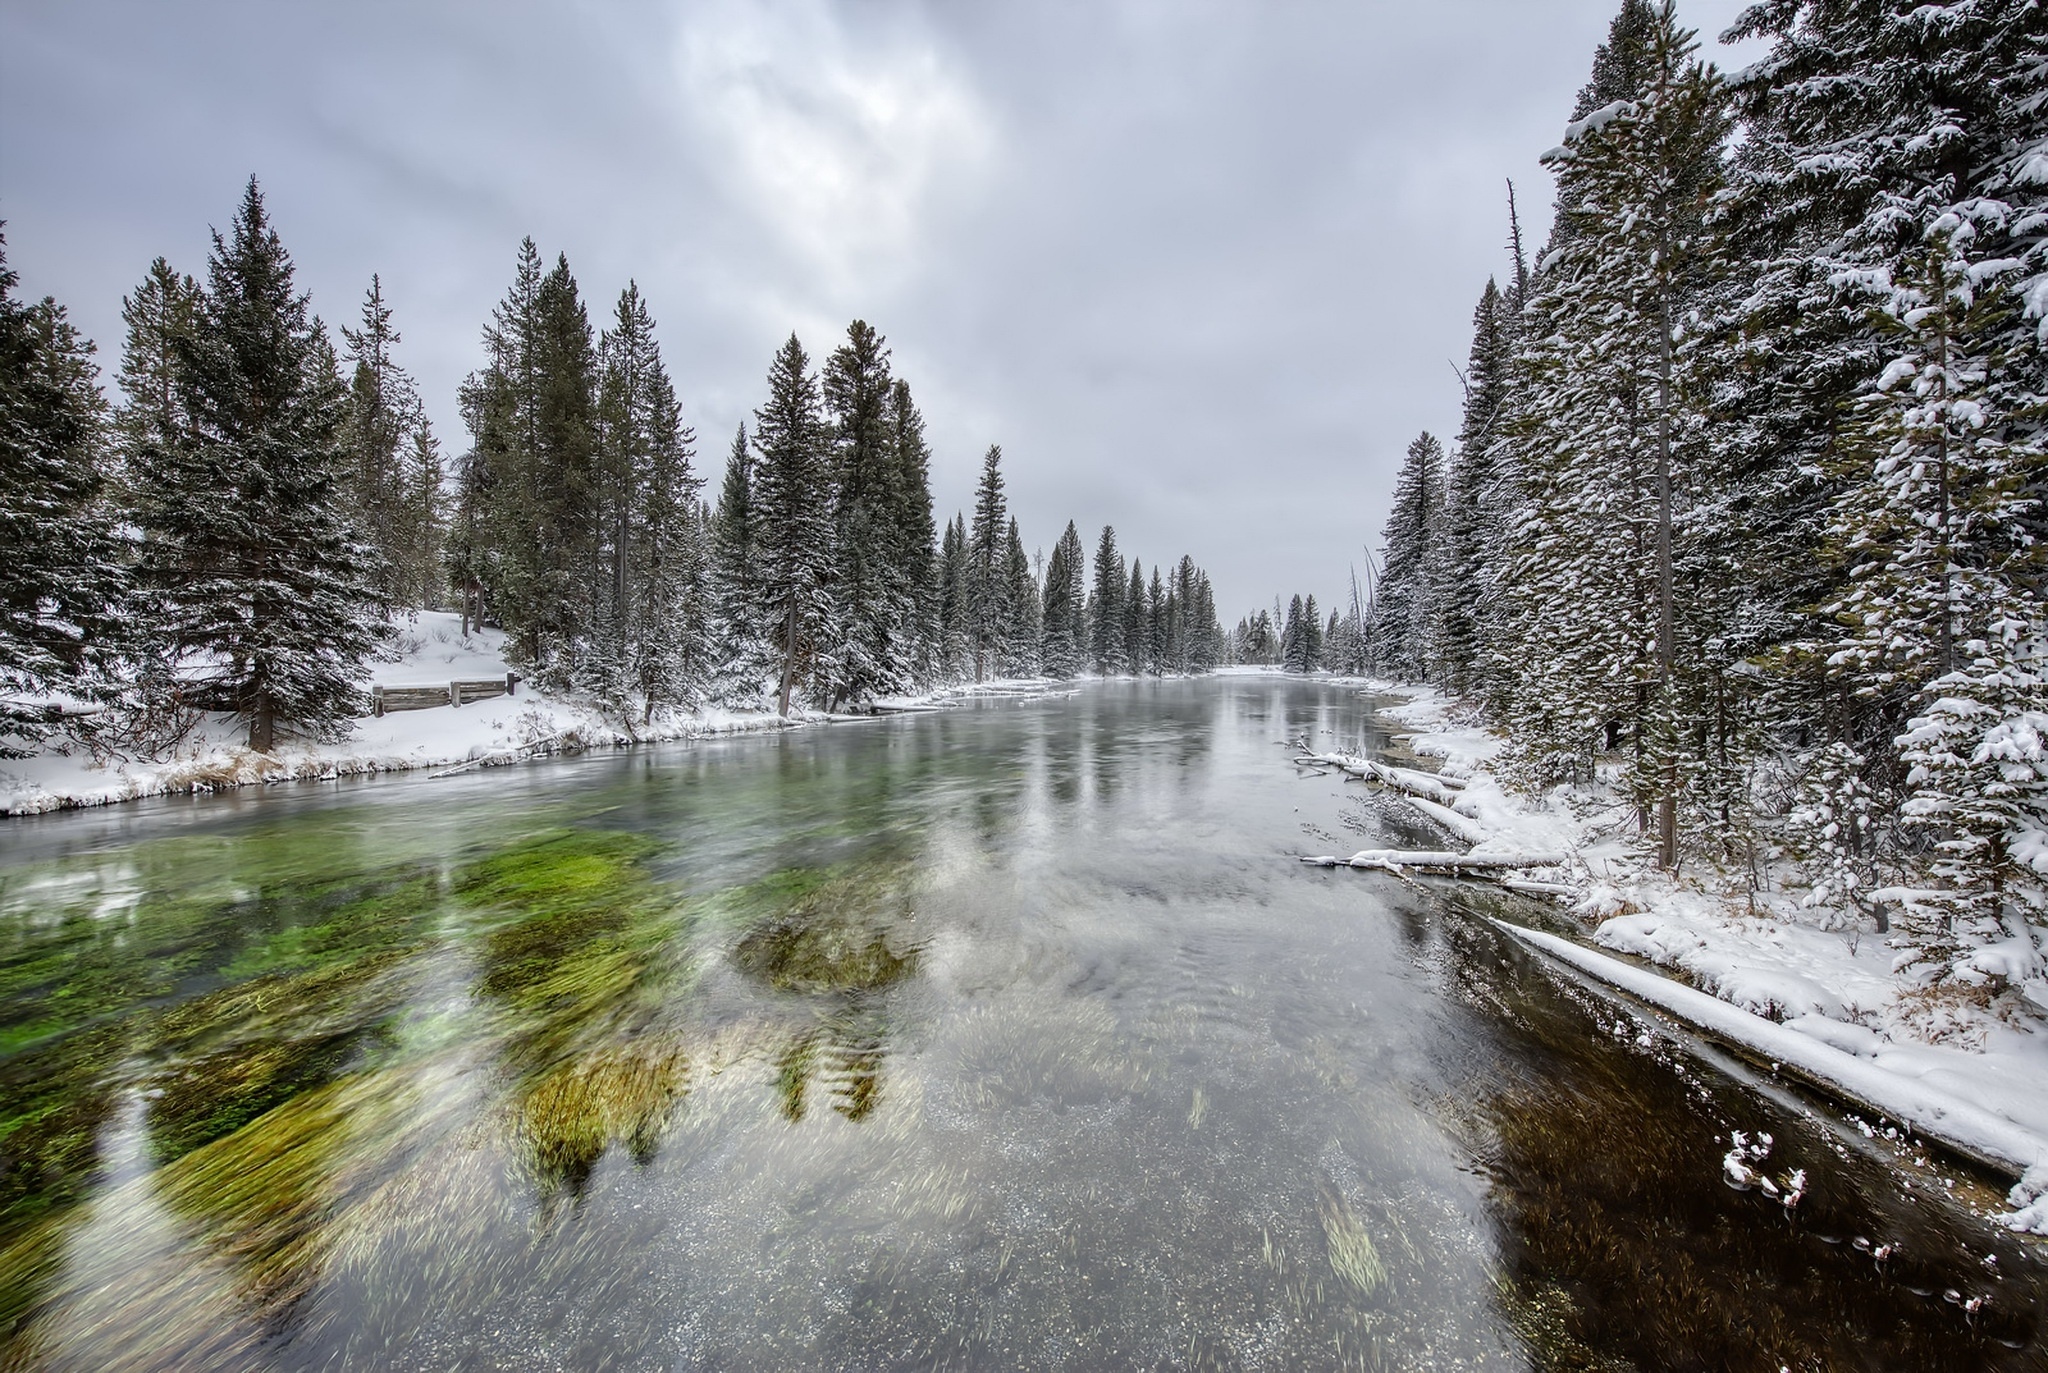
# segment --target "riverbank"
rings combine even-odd
[[[536,757],[789,728],[854,718],[796,709],[786,719],[773,711],[708,708],[694,712],[658,711],[648,720],[621,720],[586,702],[545,696],[522,685],[514,693],[449,707],[396,712],[355,720],[347,738],[333,743],[294,742],[265,754],[245,747],[246,728],[227,714],[203,714],[167,757],[148,759],[96,753],[74,740],[56,739],[28,759],[0,760],[0,816],[18,816],[105,805],[162,795],[225,791],[245,786],[415,770],[508,765]],[[425,611],[401,623],[393,660],[374,664],[364,686],[392,688],[505,678],[510,668],[500,630],[479,628],[463,636],[458,615]],[[881,712],[939,708],[975,696],[1037,694],[1055,688],[1053,682],[1007,679],[876,702]]]
[[[2048,986],[2037,951],[2014,948],[2001,955],[2015,974],[2005,987],[1915,987],[1893,974],[1896,951],[1869,921],[1832,930],[1804,900],[1811,888],[1796,864],[1780,858],[1736,874],[1688,865],[1675,874],[1660,871],[1637,844],[1627,802],[1602,785],[1560,786],[1538,797],[1515,794],[1491,770],[1503,742],[1480,725],[1472,711],[1430,689],[1365,682],[1366,692],[1404,698],[1377,713],[1412,753],[1437,760],[1442,774],[1461,782],[1452,815],[1430,816],[1476,852],[1563,852],[1569,862],[1539,875],[1560,888],[1553,898],[1570,911],[1586,956],[1569,959],[1579,970],[1646,999],[1713,1036],[1787,1061],[1813,1059],[1803,1074],[1894,1123],[2025,1176],[2011,1193],[2010,1227],[2048,1234]],[[1645,969],[1720,1004],[1711,1013],[1683,997],[1642,997]]]

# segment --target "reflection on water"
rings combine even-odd
[[[1968,1211],[1991,1195],[1970,1179],[1876,1155],[1767,1081],[1706,1065],[1662,1030],[1530,958],[1469,912],[1477,894],[1301,868],[1289,855],[1383,822],[1335,778],[1299,778],[1286,763],[1291,739],[1387,748],[1356,695],[1331,686],[1246,679],[1093,688],[1071,702],[1011,705],[433,782],[413,778],[45,819],[0,836],[0,1366],[30,1368],[593,1366],[790,1367],[2040,1368],[2040,1261]],[[1732,1131],[1774,1136],[1769,1167],[1808,1175],[1797,1210],[1721,1182]]]

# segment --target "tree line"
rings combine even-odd
[[[1188,556],[1148,576],[1103,527],[1092,572],[1072,521],[1045,557],[1031,557],[1007,501],[999,447],[987,450],[972,511],[935,523],[924,420],[880,333],[859,319],[819,367],[793,335],[771,359],[763,402],[734,436],[715,501],[705,494],[696,445],[636,283],[596,327],[564,254],[548,265],[530,238],[520,245],[511,286],[483,329],[483,362],[459,391],[469,446],[449,463],[401,362],[393,311],[376,276],[338,348],[302,290],[253,177],[227,233],[215,233],[203,282],[157,259],[122,306],[126,333],[114,401],[101,392],[93,348],[53,300],[21,301],[0,240],[0,586],[0,756],[19,756],[63,728],[101,749],[160,754],[209,709],[247,721],[249,747],[267,752],[283,737],[337,738],[365,708],[366,674],[405,614],[444,607],[505,632],[509,657],[545,689],[593,702],[620,719],[721,706],[831,709],[991,676],[1206,672],[1227,654],[1209,578]]]
[[[2033,969],[2048,861],[2048,691],[2044,686],[2044,534],[2048,534],[2048,19],[2027,0],[1761,4],[1728,35],[1769,41],[1770,55],[1734,77],[1703,63],[1669,0],[1624,0],[1550,165],[1557,177],[1555,228],[1532,263],[1510,212],[1509,271],[1480,294],[1455,448],[1424,434],[1408,450],[1387,521],[1369,639],[1375,669],[1478,699],[1510,740],[1509,765],[1533,787],[1614,776],[1633,800],[1645,846],[1668,868],[1692,854],[1739,868],[1790,852],[1816,874],[1815,903],[1895,929],[1915,977],[2003,986],[1999,943]]]

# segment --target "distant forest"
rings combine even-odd
[[[1508,273],[1479,296],[1455,450],[1424,434],[1407,451],[1366,616],[1365,668],[1474,699],[1508,741],[1511,772],[1532,790],[1614,779],[1633,797],[1645,844],[1667,868],[1692,855],[1739,870],[1789,852],[1821,875],[1813,899],[1834,914],[1893,928],[1915,977],[2001,985],[2000,945],[2026,940],[2048,915],[2048,686],[2044,686],[2048,473],[2048,13],[2026,0],[1936,4],[1768,2],[1749,9],[1730,37],[1768,40],[1768,56],[1732,77],[1705,66],[1670,4],[1625,0],[1549,164],[1557,179],[1555,228],[1532,264],[1511,221]]]
[[[148,756],[193,709],[230,710],[248,721],[250,747],[267,751],[285,734],[330,738],[366,709],[365,672],[405,613],[445,607],[505,631],[512,657],[543,689],[593,701],[621,719],[709,706],[842,709],[881,697],[999,676],[1206,672],[1228,653],[1208,576],[1188,557],[1149,572],[1102,528],[1091,580],[1081,536],[1071,521],[1043,559],[1031,556],[1007,502],[999,447],[987,449],[972,510],[935,525],[924,421],[879,332],[858,319],[819,368],[793,335],[771,359],[763,403],[733,437],[716,502],[705,499],[694,434],[663,361],[648,303],[629,282],[603,328],[594,328],[565,256],[548,266],[530,239],[520,245],[510,289],[483,329],[483,362],[460,390],[469,444],[450,464],[399,359],[393,307],[376,276],[338,345],[314,314],[253,177],[227,233],[215,233],[204,283],[157,258],[128,298],[116,401],[101,394],[93,350],[54,301],[23,302],[0,255],[0,699],[0,757],[21,754],[70,722],[98,744]]]

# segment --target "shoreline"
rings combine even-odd
[[[1774,1069],[1848,1106],[1887,1120],[1966,1161],[2016,1181],[1996,1222],[2017,1231],[2048,1235],[2048,984],[2036,978],[1993,1002],[1908,988],[1892,975],[1885,936],[1858,922],[1833,928],[1802,900],[1808,888],[1798,866],[1785,859],[1765,864],[1756,885],[1696,864],[1665,874],[1638,851],[1600,786],[1560,787],[1533,797],[1504,788],[1489,767],[1503,744],[1466,707],[1431,688],[1343,677],[1364,696],[1398,699],[1370,711],[1411,753],[1439,761],[1441,775],[1456,782],[1455,810],[1390,788],[1386,792],[1478,853],[1563,854],[1565,863],[1541,870],[1543,898],[1571,939],[1494,921],[1525,948],[1679,1020],[1708,1038],[1770,1062]]]

